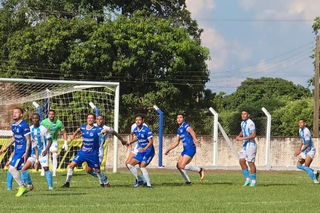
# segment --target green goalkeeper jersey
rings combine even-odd
[[[41,123],[48,131],[51,135],[53,141],[57,141],[59,133],[59,132],[64,130],[65,128],[60,120],[55,118],[53,122],[50,121],[49,118],[45,118]]]

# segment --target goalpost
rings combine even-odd
[[[16,107],[21,107],[24,111],[24,119],[31,125],[31,117],[33,113],[40,113],[43,119],[47,117],[49,109],[55,110],[57,119],[61,120],[65,127],[68,135],[72,134],[77,128],[86,123],[86,115],[93,112],[97,113],[96,110],[99,109],[99,114],[105,117],[105,122],[107,126],[112,126],[115,131],[118,131],[119,111],[119,90],[120,84],[117,82],[72,81],[58,80],[23,79],[6,78],[0,78],[0,137],[0,147],[4,146],[8,143],[8,139],[12,134],[11,130],[12,118],[12,110]],[[79,140],[71,143],[67,152],[61,149],[63,143],[59,143],[58,164],[58,169],[66,169],[75,154],[79,151],[81,144]],[[118,140],[114,136],[114,140],[113,172],[117,172],[118,162]],[[6,154],[0,156],[0,169],[3,169],[6,162],[11,155],[12,149],[9,149]],[[106,155],[102,165],[103,168],[106,159]]]

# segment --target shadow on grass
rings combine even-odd
[[[299,184],[289,183],[277,183],[263,184],[259,184],[258,182],[258,187],[265,187],[280,186],[295,186]]]
[[[67,195],[76,196],[87,195],[87,193],[71,192],[70,192],[63,190],[55,190],[57,191],[54,193],[49,193],[51,192],[43,193],[38,193],[36,194],[32,193],[28,193],[27,196],[58,196]],[[55,193],[57,192],[61,192],[59,193]]]

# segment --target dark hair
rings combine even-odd
[[[96,119],[96,115],[93,113],[88,113],[87,116],[88,119],[88,116],[92,115],[94,118],[95,119]]]
[[[101,115],[99,115],[95,117],[102,117],[103,120],[105,118]]]
[[[22,108],[16,107],[15,106],[14,110],[20,110],[21,114],[25,113],[24,112]]]
[[[55,110],[51,109],[50,108],[49,112],[53,112],[55,115]]]
[[[250,111],[248,109],[244,109],[240,112],[245,112],[249,114],[250,114]]]
[[[33,113],[32,118],[34,116],[38,116],[39,119],[40,117],[41,116],[37,113]]]
[[[184,119],[185,117],[186,116],[182,113],[179,113],[175,116],[177,116],[181,115]]]
[[[299,121],[302,121],[306,123],[306,120],[304,118],[300,118],[302,119],[299,119]]]
[[[141,118],[143,121],[145,117],[144,114],[140,113],[136,115],[135,118],[140,117],[141,117]]]

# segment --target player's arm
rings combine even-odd
[[[300,143],[300,144],[298,148],[295,153],[295,156],[297,156],[302,152],[303,142],[301,138]],[[308,144],[310,147],[310,142]]]
[[[52,144],[52,138],[50,137],[51,138],[47,138],[47,139],[49,142],[45,150],[42,152],[42,156],[46,156],[49,151],[50,148]]]
[[[12,147],[12,143],[13,144],[15,140],[14,135],[13,135],[6,147],[0,151],[0,155],[7,151],[7,150],[11,145]]]
[[[67,133],[66,129],[63,129],[62,132],[64,140],[64,143],[62,148],[66,151],[68,150],[68,140]]]
[[[35,168],[37,172],[39,168],[39,166],[38,168],[39,158],[39,150],[37,146],[35,148],[34,146],[35,155],[35,159],[34,170]]]
[[[70,141],[72,141],[77,138],[78,138],[78,135],[79,133],[82,134],[80,130],[80,128],[76,128],[78,129],[72,134],[74,135],[70,136]]]
[[[241,130],[239,134],[236,138],[237,141],[241,141],[241,139],[243,136],[243,132]]]
[[[188,131],[191,136],[193,140],[193,141],[195,144],[196,145],[200,144],[200,142],[196,137],[196,135],[194,131],[191,127],[188,127],[187,129],[187,133]]]
[[[245,140],[254,139],[256,136],[256,132],[257,131],[253,130],[249,132],[251,133],[249,136],[243,137],[243,133],[242,136],[237,136],[236,139],[242,141],[240,140]]]
[[[132,140],[126,145],[129,146],[134,143],[138,141],[138,139],[135,135]]]
[[[151,137],[148,138],[148,143],[146,147],[139,149],[139,152],[143,152],[147,150],[151,145],[152,147],[153,142],[153,138]]]
[[[30,132],[26,135],[25,136],[27,142],[26,145],[26,150],[24,155],[23,156],[26,163],[27,161],[27,156],[29,155],[29,151],[31,144],[31,139]]]
[[[124,140],[120,135],[120,134],[115,131],[113,131],[112,135],[114,135],[121,141],[122,145],[125,145],[123,146],[127,145],[127,141]]]
[[[180,139],[179,135],[177,135],[174,143],[166,150],[165,155],[167,155],[171,150],[175,148],[179,145]]]

